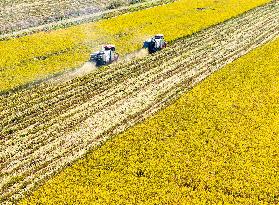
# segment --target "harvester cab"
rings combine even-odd
[[[101,50],[97,52],[92,53],[90,56],[90,60],[91,62],[95,62],[98,67],[100,66],[107,65],[113,62],[118,60],[118,56],[120,56],[114,51],[116,50],[114,45],[104,45]]]
[[[164,38],[163,34],[158,34],[153,37],[145,41],[143,45],[143,48],[147,48],[149,52],[149,53],[153,53],[158,51],[166,47],[167,44],[166,43],[164,39]]]

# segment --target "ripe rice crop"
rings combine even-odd
[[[81,66],[84,61],[88,60],[90,52],[99,48],[100,44],[112,43],[116,45],[119,52],[122,56],[135,50],[140,48],[145,39],[156,33],[164,33],[168,41],[191,34],[209,26],[223,21],[269,1],[270,0],[223,0],[219,1],[209,0],[198,1],[192,0],[183,0],[166,5],[156,7],[97,22],[84,24],[64,29],[46,32],[42,32],[27,36],[0,42],[0,91],[7,90],[50,75],[64,70]],[[203,11],[197,8],[205,8]]]
[[[173,104],[142,123],[137,125],[108,141],[101,147],[89,153],[72,166],[67,168],[40,188],[30,197],[22,201],[19,205],[30,204],[128,204],[271,204],[279,204],[278,148],[279,132],[278,124],[279,120],[279,75],[278,70],[279,60],[278,56],[279,38],[273,42],[269,43],[228,65],[205,80]]]
[[[279,4],[275,2],[254,9],[238,17],[225,22],[217,26],[211,27],[187,38],[181,38],[160,52],[127,62],[121,62],[82,77],[76,78],[69,81],[54,85],[45,83],[4,95],[0,97],[0,127],[0,166],[1,170],[0,183],[1,199],[2,204],[8,204],[17,200],[67,165],[82,156],[90,149],[115,134],[138,122],[157,111],[215,71],[257,47],[279,36],[278,12]]]

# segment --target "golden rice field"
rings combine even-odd
[[[180,37],[191,34],[202,29],[221,22],[255,7],[270,1],[271,0],[203,0],[199,1],[191,0],[182,0],[173,3],[152,8],[93,23],[89,23],[71,27],[66,29],[37,33],[32,35],[0,42],[0,91],[7,90],[48,76],[64,70],[81,66],[89,57],[90,52],[99,48],[100,44],[111,43],[116,45],[121,56],[140,48],[144,40],[155,33],[164,33],[168,42]]]
[[[80,158],[88,151],[115,134],[120,132],[146,118],[165,106],[183,93],[188,91],[200,81],[219,69],[254,49],[279,36],[279,2],[272,2],[263,6],[258,7],[242,15],[197,33],[189,37],[182,38],[177,40],[162,51],[140,58],[113,64],[104,69],[98,69],[84,76],[55,84],[48,82],[36,85],[0,96],[0,164],[0,204],[14,204],[27,194],[29,194],[68,165]]]
[[[32,196],[23,200],[20,204],[121,204],[279,204],[279,198],[279,151],[278,147],[279,133],[279,75],[278,71],[279,59],[279,37],[277,39],[255,50],[226,66],[203,81],[173,104],[142,123],[136,125],[108,141],[102,146],[90,152],[72,166],[67,168],[38,189]]]

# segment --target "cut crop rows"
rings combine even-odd
[[[112,65],[108,68],[58,85],[42,84],[1,97],[0,123],[2,128],[0,132],[1,141],[0,164],[1,173],[0,182],[2,200],[5,205],[21,198],[23,194],[34,188],[39,183],[85,153],[94,146],[114,134],[123,130],[153,113],[192,87],[213,72],[253,49],[277,37],[279,33],[279,2],[274,2],[255,9],[241,16],[200,32],[190,37],[177,40],[174,44],[160,52],[143,58]]]

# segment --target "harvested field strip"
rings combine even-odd
[[[232,0],[228,1],[224,0],[219,1],[209,0],[198,1],[192,0],[182,0],[177,2],[162,6],[132,13],[114,18],[93,23],[84,24],[61,30],[46,32],[42,32],[32,35],[0,42],[1,57],[0,60],[0,90],[8,90],[27,83],[37,79],[44,78],[54,73],[68,69],[78,67],[88,60],[90,52],[99,48],[100,44],[109,43],[116,44],[121,56],[139,49],[146,38],[151,36],[155,33],[164,33],[168,41],[194,33],[202,29],[221,22],[262,4],[269,2],[268,0]],[[196,8],[208,8],[201,11]]]
[[[83,158],[64,170],[37,190],[32,196],[24,200],[19,204],[55,204],[59,203],[100,204],[204,204],[279,204],[278,144],[279,130],[278,124],[279,118],[279,77],[278,68],[279,60],[278,56],[279,38],[277,40],[258,48],[245,56],[226,66],[221,70],[208,78],[169,107],[150,118],[108,141],[101,147],[89,153]]]
[[[95,145],[153,113],[178,96],[192,87],[210,74],[260,45],[264,44],[279,35],[279,2],[274,2],[248,12],[244,15],[198,33],[188,38],[178,40],[172,45],[162,51],[131,62],[123,62],[119,64],[112,65],[106,69],[58,85],[42,84],[29,89],[13,93],[0,98],[2,107],[0,114],[1,123],[0,160],[0,167],[1,171],[0,182],[2,201],[5,205],[19,199],[24,193],[31,190],[44,180],[84,154]],[[14,181],[19,176],[21,180]]]

